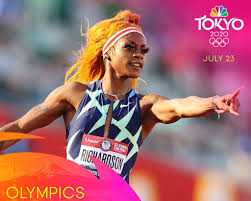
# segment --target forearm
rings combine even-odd
[[[22,132],[22,131],[19,126],[18,123],[18,121],[16,121],[11,123],[10,123],[0,128],[0,132]],[[6,141],[0,141],[0,151],[2,151],[6,149],[12,145],[19,141],[20,140],[10,140]]]
[[[17,121],[10,123],[0,128],[0,132],[22,132],[19,126],[18,125],[18,121]]]
[[[194,117],[198,117],[207,115],[212,113],[216,111],[214,110],[211,99],[212,97],[207,98],[203,98],[194,96],[192,96],[182,99],[177,99],[178,103],[177,105],[176,103],[176,110],[179,117],[183,118]]]
[[[152,118],[156,123],[160,122],[166,124],[175,122],[182,118],[194,117],[198,117],[207,115],[216,112],[219,114],[217,115],[229,112],[234,115],[239,116],[238,109],[240,105],[238,99],[235,97],[240,93],[241,88],[237,90],[233,94],[229,94],[222,96],[216,96],[212,97],[204,98],[194,96],[186,97],[188,98],[172,99],[170,100],[162,96],[152,94],[148,95],[145,99],[149,99],[148,101],[153,103],[151,109]]]

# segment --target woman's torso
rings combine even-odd
[[[65,121],[67,128],[67,157],[71,160],[76,160],[79,154],[82,140],[84,134],[92,135],[102,137],[104,136],[104,130],[108,109],[111,102],[103,93],[100,80],[88,84],[89,85],[80,101],[79,95],[75,100],[76,104],[79,102],[77,109],[73,108],[64,114]],[[108,138],[124,143],[128,145],[128,152],[124,167],[120,175],[127,181],[129,181],[129,174],[131,169],[135,162],[139,148],[142,143],[142,128],[144,111],[141,110],[142,103],[140,103],[140,95],[133,89],[128,92],[125,98],[119,101],[115,101],[113,105],[112,118],[109,130]]]

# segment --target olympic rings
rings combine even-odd
[[[229,35],[227,31],[222,32],[222,31],[217,32],[219,31],[217,31],[213,32],[215,31],[211,31],[210,34],[209,42],[212,46],[213,44],[213,47],[225,47],[228,43],[229,45],[229,40],[228,35]]]
[[[214,46],[212,47],[219,47],[220,46],[221,47],[225,47],[228,43],[229,45],[229,39],[227,38],[223,38],[223,39],[219,37],[217,38],[210,38],[209,41],[210,44]]]

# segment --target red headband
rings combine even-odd
[[[126,35],[130,33],[135,32],[139,33],[145,38],[144,34],[138,29],[135,27],[129,27],[127,28],[126,28],[118,32],[111,36],[108,40],[104,45],[102,50],[103,56],[103,58],[105,54],[110,48],[111,47],[121,38]]]

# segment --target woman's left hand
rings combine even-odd
[[[220,114],[228,112],[234,115],[239,116],[238,109],[239,111],[240,103],[237,97],[238,96],[240,92],[244,87],[242,86],[234,92],[234,93],[223,96],[217,96],[215,97],[213,102],[217,108],[215,111]]]

